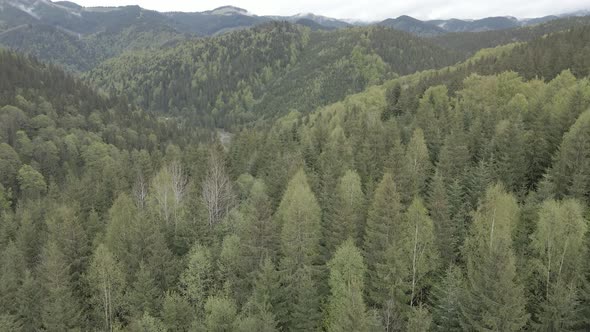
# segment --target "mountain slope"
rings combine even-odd
[[[418,36],[427,37],[431,37],[440,35],[444,34],[448,31],[444,29],[428,22],[424,22],[416,19],[409,16],[404,15],[399,17],[395,19],[388,19],[378,23],[378,25],[388,27],[399,30],[408,32]]]
[[[431,41],[439,46],[454,50],[463,54],[467,57],[474,54],[481,49],[494,47],[500,45],[516,42],[526,42],[540,37],[546,34],[568,29],[574,27],[590,24],[590,17],[571,17],[550,21],[542,24],[512,29],[508,29],[496,31],[453,33],[433,37]]]
[[[136,6],[123,7],[114,9],[103,9],[83,10],[76,7],[71,8],[46,1],[30,2],[30,7],[24,7],[13,4],[0,6],[0,20],[16,26],[0,31],[0,44],[15,50],[33,55],[42,60],[60,64],[70,69],[83,71],[95,67],[98,63],[129,50],[146,49],[156,49],[175,41],[186,39],[185,35],[172,28],[166,18],[155,12],[144,10]],[[15,19],[6,20],[7,16]]]
[[[214,118],[218,126],[226,126],[232,123],[250,121],[270,115],[284,113],[294,109],[307,113],[318,106],[338,100],[349,93],[363,90],[366,86],[378,83],[394,74],[406,74],[429,68],[437,68],[457,62],[459,56],[406,33],[380,27],[357,28],[312,32],[302,26],[273,22],[250,29],[235,32],[218,37],[186,42],[177,47],[159,52],[127,54],[107,62],[86,75],[87,79],[111,94],[127,93],[142,106],[153,111],[191,114],[209,123]]]

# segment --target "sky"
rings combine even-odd
[[[184,11],[189,12],[210,10],[225,5],[231,5],[245,9],[256,15],[282,15],[287,16],[299,13],[312,13],[342,19],[351,19],[367,21],[373,21],[396,17],[402,15],[408,15],[421,19],[470,18],[474,19],[492,16],[514,16],[519,18],[538,17],[547,15],[567,13],[583,9],[590,9],[590,0],[584,0],[295,0],[158,0],[71,0],[83,6],[109,6],[138,5],[144,8],[161,11]]]

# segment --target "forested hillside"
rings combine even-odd
[[[584,26],[590,24],[590,19],[587,15],[583,17],[574,17],[555,20],[541,24],[517,28],[493,31],[473,32],[465,32],[451,33],[434,37],[430,40],[437,45],[462,53],[466,56],[471,56],[479,50],[485,48],[490,48],[505,44],[516,42],[525,42],[539,38],[547,34],[572,28],[578,26]]]
[[[388,331],[590,331],[590,135],[590,27],[580,22],[554,33],[504,45],[500,38],[465,61],[457,63],[464,55],[383,26],[321,31],[280,21],[211,38],[183,41],[152,52],[134,51],[109,60],[81,78],[31,57],[0,49],[0,283],[0,331],[119,331],[142,332],[185,331]]]
[[[148,110],[193,116],[201,123],[214,124],[221,127],[296,110],[307,113],[317,107],[339,100],[348,94],[361,91],[368,86],[381,83],[385,79],[398,74],[407,74],[430,68],[437,68],[455,63],[459,56],[406,33],[380,27],[354,28],[331,31],[311,31],[304,27],[284,22],[273,22],[250,29],[234,32],[220,37],[191,41],[161,52],[138,52],[127,54],[106,62],[87,74],[85,78],[112,95],[127,94],[129,98]]]

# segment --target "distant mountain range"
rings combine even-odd
[[[475,32],[505,29],[541,23],[566,16],[581,16],[589,14],[589,11],[581,11],[565,15],[525,19],[519,19],[512,17],[491,17],[475,20],[467,20],[455,19],[422,21],[405,15],[378,22],[357,22],[338,19],[308,13],[289,16],[258,16],[238,7],[226,6],[203,12],[172,12],[164,13],[143,9],[137,6],[111,7],[83,7],[69,1],[29,0],[0,0],[0,32],[26,25],[44,24],[52,26],[81,37],[86,35],[119,28],[141,22],[172,27],[180,33],[187,33],[202,36],[214,35],[241,28],[247,27],[274,20],[280,20],[307,25],[314,29],[331,29],[348,27],[354,25],[381,25],[427,37],[436,36],[451,32]]]

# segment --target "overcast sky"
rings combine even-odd
[[[77,3],[84,6],[107,6],[138,5],[144,8],[162,11],[201,11],[208,10],[225,5],[231,5],[243,8],[257,15],[290,15],[311,12],[315,14],[344,19],[373,20],[380,20],[391,17],[395,17],[406,14],[421,19],[456,18],[478,18],[492,16],[512,16],[523,18],[565,13],[583,9],[590,9],[590,0],[187,0],[186,0],[72,0]]]

